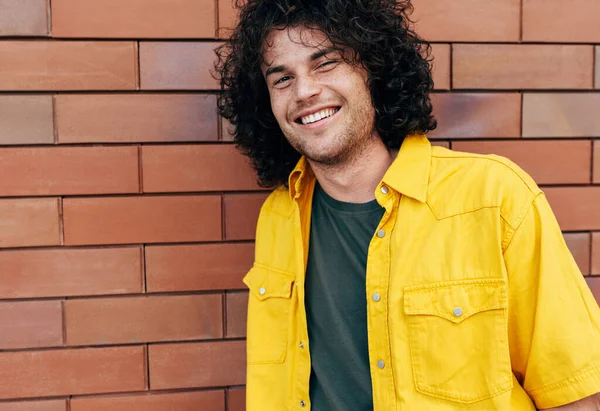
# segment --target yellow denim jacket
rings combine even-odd
[[[366,278],[369,353],[375,411],[411,410],[535,410],[569,403],[600,391],[600,311],[566,245],[545,196],[529,176],[506,158],[455,152],[439,147],[432,147],[424,135],[407,136],[398,155],[376,189],[375,197],[386,211],[369,245]],[[316,178],[303,157],[289,177],[289,189],[281,186],[271,194],[262,207],[257,227],[255,263],[243,280],[250,289],[247,332],[247,411],[310,410],[309,384],[311,364],[304,299],[305,272],[309,242],[311,202]]]

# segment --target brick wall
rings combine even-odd
[[[265,192],[258,189],[247,163],[236,151],[215,112],[216,84],[209,74],[213,50],[235,17],[227,0],[50,0],[0,0],[0,411],[165,411],[243,411],[245,305],[248,297],[240,280],[252,263],[254,223]],[[429,137],[453,149],[505,155],[517,162],[544,187],[565,233],[565,237],[592,289],[600,296],[600,256],[600,45],[600,3],[593,1],[521,0],[415,0],[418,32],[434,43],[436,93],[433,99],[440,128]]]

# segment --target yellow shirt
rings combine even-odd
[[[600,391],[600,310],[566,246],[557,223],[542,191],[527,174],[505,158],[455,152],[431,145],[424,135],[407,136],[396,158],[374,193],[385,213],[369,245],[366,278],[369,354],[375,411],[408,410],[531,410],[567,404]],[[316,178],[303,157],[289,177],[289,190],[283,186],[273,192],[262,207],[257,227],[255,264],[243,280],[250,289],[247,337],[247,411],[309,410],[310,351],[304,301],[305,272],[308,249],[312,194]]]

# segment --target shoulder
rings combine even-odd
[[[262,219],[272,215],[277,215],[285,217],[290,217],[294,209],[294,203],[290,196],[288,187],[280,186],[271,192],[266,199],[263,204],[260,211],[259,221]]]
[[[510,226],[516,226],[531,205],[534,199],[541,191],[531,176],[510,160],[504,157],[495,155],[483,155],[456,151],[434,146],[432,150],[431,170],[428,194],[428,202],[438,217],[445,217],[492,207],[498,208],[502,217]]]

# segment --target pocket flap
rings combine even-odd
[[[477,313],[490,310],[507,308],[507,301],[505,281],[501,279],[474,279],[405,287],[404,310],[405,315],[431,315],[444,318],[455,323],[459,323]]]
[[[266,299],[275,297],[282,298],[290,298],[295,277],[291,274],[286,273],[255,264],[250,270],[244,278],[243,281],[248,287],[251,293],[255,295],[261,301]]]

